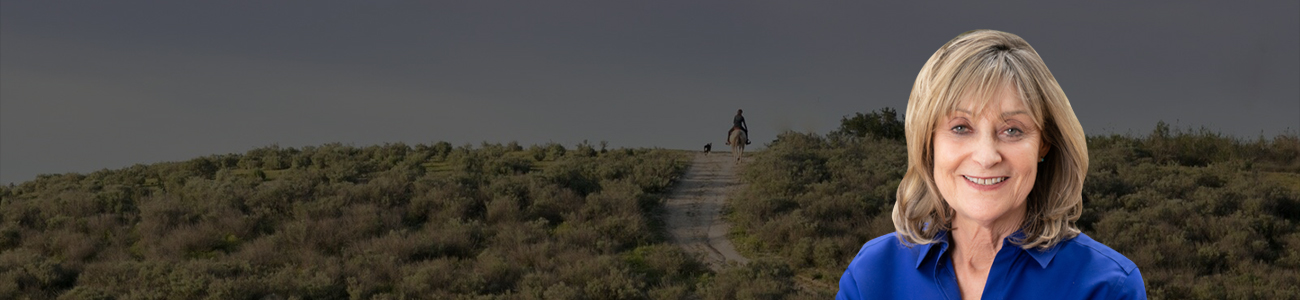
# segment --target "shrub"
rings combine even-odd
[[[904,126],[903,121],[893,108],[887,107],[867,114],[857,113],[851,118],[847,117],[843,117],[839,129],[831,134],[834,135],[840,134],[859,137],[868,137],[900,141],[904,140]]]

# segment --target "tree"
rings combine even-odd
[[[859,137],[865,137],[869,135],[877,138],[902,141],[905,137],[904,130],[904,126],[896,111],[889,106],[867,114],[857,113],[851,118],[847,117],[842,118],[840,127],[837,131],[843,134]]]

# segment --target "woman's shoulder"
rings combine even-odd
[[[925,283],[934,280],[919,269],[928,253],[943,247],[942,243],[932,244],[908,244],[895,233],[889,233],[866,242],[850,263],[840,280],[840,289],[836,299],[857,299],[878,298],[882,299],[899,298],[916,298],[923,299],[943,297],[942,291],[934,288],[925,288]]]
[[[892,265],[902,262],[909,261],[915,264],[919,258],[929,251],[929,249],[933,244],[910,245],[905,241],[898,237],[897,232],[892,232],[867,241],[861,248],[850,264],[850,270],[855,265],[873,266]]]
[[[1052,274],[1043,274],[1044,281],[1058,280],[1063,283],[1071,283],[1064,290],[1076,289],[1095,296],[1104,295],[1106,299],[1145,299],[1145,284],[1137,265],[1122,254],[1082,233],[1061,243],[1058,247],[1058,251],[1045,270]]]
[[[892,253],[898,250],[899,247],[906,247],[902,240],[898,238],[896,232],[891,232],[889,233],[872,239],[863,244],[855,259],[864,257],[877,257]]]
[[[1071,260],[1093,264],[1095,268],[1113,268],[1121,271],[1126,275],[1131,273],[1138,268],[1135,263],[1123,255],[1109,247],[1095,240],[1083,233],[1079,233],[1076,237],[1063,242],[1061,253],[1070,256]]]

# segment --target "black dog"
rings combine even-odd
[[[709,154],[711,151],[712,144],[710,143],[709,143],[704,146],[704,152],[705,154]]]

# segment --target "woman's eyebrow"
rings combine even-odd
[[[1021,110],[1016,110],[1018,111],[1005,112],[1001,114],[1001,117],[1006,118],[1013,115],[1022,114],[1028,114],[1027,111]],[[967,110],[963,109],[956,109],[955,111],[964,113],[968,115],[971,115],[974,114]]]
[[[1000,115],[1004,118],[1008,118],[1010,116],[1020,114],[1028,114],[1027,112],[1022,110],[1018,110],[1018,111],[1005,112]]]

